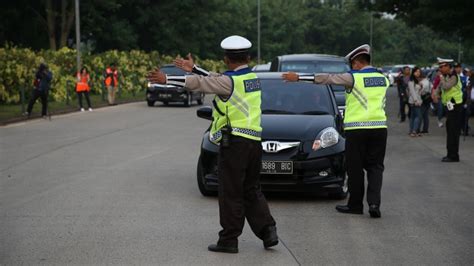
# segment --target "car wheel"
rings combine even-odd
[[[197,170],[197,181],[199,190],[203,196],[216,196],[217,194],[217,192],[206,189],[204,183],[204,176],[205,174],[203,169],[201,157],[200,157],[198,161]]]
[[[166,101],[162,103],[165,105],[166,106],[170,105],[169,104],[169,102]]]
[[[204,96],[205,98],[204,94],[200,94],[200,97],[197,101],[198,105],[202,105],[203,104]]]
[[[328,194],[329,198],[339,200],[345,199],[348,195],[348,179],[346,173],[344,173],[345,178],[342,186],[336,190],[331,192]]]
[[[192,96],[191,94],[187,94],[187,96],[185,100],[184,99],[184,104],[186,107],[190,107],[192,104]]]
[[[153,107],[155,103],[155,101],[147,100],[147,104],[149,107]]]

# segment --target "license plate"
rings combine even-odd
[[[292,174],[293,172],[293,162],[291,161],[262,161],[261,173],[264,174]]]
[[[162,94],[159,94],[160,97],[165,98],[170,98],[173,96],[170,94],[160,93]]]

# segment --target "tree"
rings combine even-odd
[[[396,15],[397,19],[402,19],[407,22],[410,26],[424,25],[432,29],[437,32],[441,32],[446,34],[450,37],[461,37],[467,40],[474,41],[474,35],[472,34],[474,30],[474,23],[472,23],[472,11],[474,7],[473,1],[467,0],[452,0],[448,1],[430,0],[379,0],[375,1],[371,0],[358,0],[358,3],[361,8],[367,8],[370,10],[375,10],[385,12]]]
[[[296,0],[292,1],[276,0],[261,0],[261,44],[262,60],[269,61],[278,55],[297,53],[321,53],[344,55],[358,45],[369,42],[371,11],[384,11],[395,14],[395,18],[373,17],[373,39],[374,59],[377,64],[392,63],[416,63],[429,64],[437,56],[457,57],[460,36],[464,45],[464,61],[474,62],[474,49],[469,49],[472,45],[474,23],[470,23],[466,15],[473,5],[470,1],[453,0],[449,3],[432,0],[358,0],[354,1],[340,0]],[[238,34],[246,37],[255,45],[251,50],[252,56],[257,54],[257,1],[252,0],[90,0],[81,0],[81,42],[89,44],[89,51],[96,53],[112,50],[126,50],[139,49],[174,56],[190,52],[203,58],[221,59],[223,54],[219,45],[221,40],[229,35]],[[10,42],[15,45],[30,47],[34,49],[58,49],[66,45],[74,30],[73,0],[16,0],[5,2],[0,10],[0,43]]]

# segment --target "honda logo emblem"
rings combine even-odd
[[[266,141],[266,147],[265,151],[268,152],[274,153],[278,151],[278,149],[279,143],[277,142],[272,141],[268,141],[267,143]]]
[[[270,141],[266,141],[262,142],[262,148],[265,152],[270,153],[276,153],[283,150],[298,146],[301,143],[299,142],[288,142]]]

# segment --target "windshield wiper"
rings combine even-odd
[[[326,115],[330,114],[326,111],[305,111],[307,112],[303,112],[300,114],[307,115]]]
[[[269,109],[263,109],[262,112],[264,114],[296,114],[293,112],[283,110]]]

